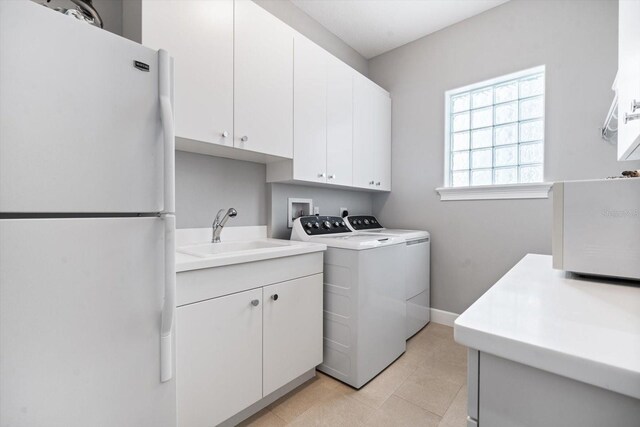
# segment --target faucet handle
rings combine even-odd
[[[227,210],[223,209],[221,209],[218,211],[213,223],[215,227],[215,225],[220,223],[221,217],[225,212]]]

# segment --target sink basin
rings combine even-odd
[[[226,242],[203,244],[181,247],[177,248],[177,251],[186,254],[204,258],[225,255],[234,255],[242,252],[259,251],[280,248],[284,246],[288,246],[288,242],[278,242],[259,240],[249,241]]]

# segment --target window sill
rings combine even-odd
[[[440,197],[440,201],[477,200],[521,199],[546,199],[553,184],[549,182],[543,183],[521,184],[479,186],[463,187],[447,187],[435,188]]]

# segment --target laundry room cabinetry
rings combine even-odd
[[[635,160],[640,159],[640,25],[640,2],[633,0],[620,0],[619,5],[619,44],[617,90],[618,98],[618,160]]]
[[[361,75],[357,75],[354,81],[353,110],[354,119],[353,124],[353,185],[356,187],[387,191],[391,191],[391,100],[389,93]]]
[[[261,162],[290,158],[293,154],[293,30],[288,26],[250,0],[189,1],[181,0],[129,0],[123,3],[123,32],[126,37],[155,49],[166,49],[174,59],[175,79],[176,148],[181,150]]]
[[[213,426],[232,419],[231,425],[240,420],[234,418],[252,408],[256,411],[274,400],[293,383],[304,375],[313,375],[314,368],[322,362],[322,336],[323,296],[322,251],[298,256],[182,272],[177,275],[178,305],[176,327],[176,365],[178,426]]]

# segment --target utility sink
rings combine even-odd
[[[272,249],[279,249],[290,245],[288,241],[279,242],[264,239],[266,240],[240,241],[202,244],[180,247],[176,251],[186,254],[203,258],[214,257],[224,255],[240,255],[241,252],[268,251]]]

